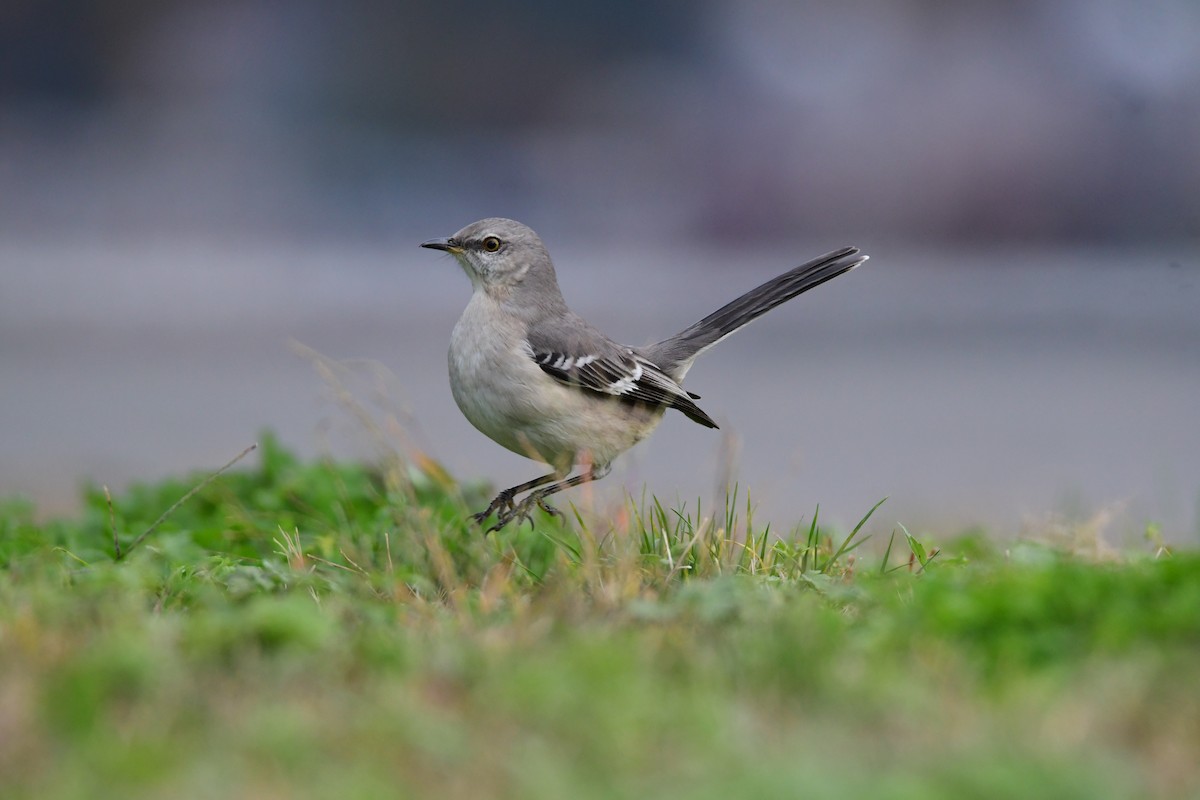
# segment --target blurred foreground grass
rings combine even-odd
[[[300,463],[268,438],[258,468],[228,473],[193,497],[130,553],[129,545],[198,479],[135,487],[110,503],[94,490],[80,520],[41,523],[17,500],[0,506],[0,796],[5,798],[112,797],[639,797],[1104,798],[1196,796],[1200,787],[1200,557],[1193,553],[1083,555],[1067,547],[1022,541],[1001,550],[980,535],[949,542],[937,554],[907,535],[854,550],[860,539],[810,523],[783,537],[753,528],[733,501],[715,517],[641,501],[607,519],[586,517],[564,526],[548,518],[486,538],[467,523],[466,509],[486,502],[483,490],[461,492],[435,469]],[[128,557],[114,559],[114,531]]]

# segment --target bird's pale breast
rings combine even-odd
[[[596,414],[599,405],[621,403],[619,399],[602,397],[564,385],[545,373],[533,359],[518,321],[500,313],[493,300],[482,292],[475,292],[452,333],[448,359],[452,393],[462,413],[478,430],[509,450],[564,469],[582,459],[605,464],[649,434],[662,418],[662,409],[626,407],[628,414]]]

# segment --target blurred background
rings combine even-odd
[[[511,216],[534,226],[551,247],[568,301],[605,331],[636,345],[667,336],[765,279],[823,251],[854,243],[872,255],[869,265],[792,303],[715,349],[688,376],[723,431],[707,432],[675,414],[596,491],[606,503],[645,486],[665,501],[713,502],[728,480],[749,486],[761,520],[786,528],[821,504],[823,517],[851,523],[886,494],[881,520],[945,533],[978,524],[1001,536],[1056,522],[1106,525],[1119,536],[1157,524],[1170,541],[1200,544],[1200,4],[1190,0],[1064,0],[1054,3],[961,3],[899,0],[842,4],[720,0],[411,2],[7,0],[0,10],[0,495],[27,494],[46,515],[71,511],[84,480],[113,486],[225,462],[269,427],[300,452],[372,458],[380,439],[350,413],[303,347],[337,361],[336,372],[401,445],[440,460],[459,478],[509,485],[537,475],[540,467],[495,446],[461,419],[447,389],[444,348],[470,287],[453,262],[415,246],[485,215]]]

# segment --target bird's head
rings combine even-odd
[[[557,298],[558,290],[553,264],[541,240],[532,229],[516,221],[503,218],[487,218],[468,225],[450,237],[434,239],[421,243],[421,247],[444,251],[453,255],[467,274],[477,291],[482,290],[500,299],[509,298],[519,286],[522,294],[533,291],[551,291]]]

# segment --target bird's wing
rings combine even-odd
[[[651,405],[675,408],[696,422],[711,428],[718,427],[712,419],[692,401],[699,396],[688,393],[654,364],[631,349],[617,346],[605,347],[608,352],[601,354],[585,352],[563,352],[578,349],[561,346],[551,348],[544,343],[540,347],[530,341],[530,355],[544,372],[564,384],[592,392],[634,402],[643,402]]]

